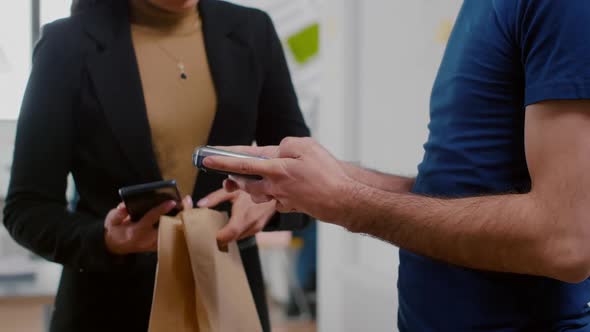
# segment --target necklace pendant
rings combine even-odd
[[[182,80],[186,80],[188,77],[185,71],[185,67],[183,63],[181,62],[178,63],[178,68],[180,71],[180,77]]]

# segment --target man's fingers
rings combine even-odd
[[[251,180],[238,177],[231,177],[224,182],[224,188],[229,188],[229,190],[242,190],[249,194],[253,202],[259,204],[268,202],[274,199],[271,193],[269,180]]]
[[[277,201],[276,208],[277,211],[281,213],[291,213],[296,212],[298,211],[287,202],[283,202]]]
[[[224,181],[224,187],[226,191],[233,191],[242,190],[246,192],[250,195],[253,202],[258,204],[268,202],[274,199],[271,193],[271,183],[267,180],[251,180],[243,178],[229,176],[231,177]]]
[[[258,155],[259,152],[263,151],[263,147],[253,146],[237,145],[235,146],[214,146],[214,148],[233,152],[238,153],[253,155]]]
[[[247,181],[243,183],[243,190],[249,193],[253,202],[259,204],[268,202],[274,199],[271,192],[271,183],[267,180],[262,180],[258,181]]]
[[[280,145],[280,149],[281,157],[296,158],[300,156],[301,151],[300,146],[301,138],[291,137],[286,137],[281,141]]]
[[[310,138],[304,137],[286,137],[281,142],[279,146],[218,146],[217,148],[233,152],[268,158],[297,158],[300,156],[304,149],[312,145],[317,145],[316,141]]]
[[[309,148],[317,144],[317,142],[311,138],[307,137],[287,137],[282,140],[280,146],[280,158],[289,158],[296,159],[300,158],[303,153]]]
[[[214,207],[226,201],[234,200],[236,193],[229,192],[224,189],[220,189],[211,193],[202,199],[197,202],[197,206],[201,208],[209,208]]]
[[[280,170],[277,160],[269,160],[249,159],[230,157],[212,156],[204,159],[203,163],[205,166],[215,170],[238,174],[253,175],[259,175],[264,177],[278,174]]]
[[[274,158],[278,157],[278,146],[220,146],[214,147],[217,148],[237,153],[247,154],[249,155],[268,158]]]

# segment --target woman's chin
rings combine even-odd
[[[175,0],[177,1],[171,0],[151,0],[151,3],[156,6],[167,11],[175,13],[181,13],[185,12],[194,8],[199,4],[199,0],[187,0],[181,1]]]

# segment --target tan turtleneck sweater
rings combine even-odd
[[[182,13],[171,13],[149,4],[147,0],[130,0],[132,37],[138,63],[156,159],[164,179],[176,179],[179,189],[183,195],[191,194],[196,180],[197,172],[191,161],[192,154],[195,147],[206,144],[215,113],[217,101],[209,66],[207,60],[200,18],[196,8]],[[187,79],[181,78],[182,65]]]

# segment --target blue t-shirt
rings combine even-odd
[[[530,179],[525,159],[524,134],[525,106],[546,100],[573,99],[590,99],[590,0],[465,0],[453,30],[432,91],[430,133],[414,189],[415,193],[443,197],[456,197],[513,192],[526,192],[530,190]],[[402,250],[400,254],[399,286],[399,325],[402,332],[525,331],[590,331],[590,281],[575,285],[546,278],[478,271],[448,265]]]

